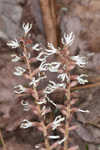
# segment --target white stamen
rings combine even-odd
[[[18,48],[20,46],[18,41],[17,40],[17,39],[10,41],[6,44],[9,46],[13,48]]]

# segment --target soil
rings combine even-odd
[[[74,32],[75,36],[75,40],[73,44],[70,48],[71,53],[74,55],[82,55],[88,57],[88,67],[84,70],[79,70],[80,73],[87,73],[88,75],[89,84],[96,85],[93,87],[80,88],[78,91],[80,100],[77,106],[83,109],[88,109],[91,113],[76,113],[73,120],[74,123],[80,127],[72,133],[72,143],[79,145],[79,150],[100,150],[100,83],[100,65],[100,0],[57,0],[57,22],[60,28],[61,34],[72,32]],[[35,120],[36,118],[31,111],[27,112],[23,111],[23,109],[21,105],[13,91],[13,87],[19,83],[23,82],[23,79],[18,78],[13,75],[15,64],[11,62],[11,54],[15,52],[9,48],[6,44],[7,41],[22,36],[23,32],[21,27],[23,22],[28,22],[32,23],[33,27],[31,31],[33,43],[37,42],[45,43],[45,36],[43,24],[42,20],[42,16],[39,3],[39,0],[0,0],[0,127],[6,146],[6,150],[35,150],[35,145],[43,140],[42,135],[39,131],[34,128],[26,129],[19,129],[20,124],[23,119]],[[0,141],[0,150],[3,150],[2,144]],[[63,96],[63,94],[59,96]]]

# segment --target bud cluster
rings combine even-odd
[[[43,49],[41,45],[42,44],[36,43],[34,46],[29,38],[28,34],[32,27],[32,24],[26,23],[28,24],[23,24],[24,35],[21,39],[17,40],[17,39],[8,42],[7,45],[13,48],[14,49],[18,48],[20,49],[22,53],[18,55],[19,54],[15,54],[11,55],[12,57],[12,62],[25,62],[20,66],[15,67],[15,70],[14,75],[18,76],[22,76],[29,82],[27,86],[19,84],[14,87],[15,88],[14,92],[22,97],[23,93],[26,93],[34,98],[33,99],[34,104],[29,104],[28,100],[21,99],[21,103],[25,111],[27,111],[31,110],[38,117],[38,121],[31,121],[24,119],[19,127],[24,128],[35,127],[40,131],[43,133],[44,143],[40,143],[34,147],[38,148],[36,149],[51,150],[55,149],[60,150],[73,150],[77,149],[77,146],[76,146],[69,148],[68,143],[69,135],[69,131],[74,130],[75,130],[76,126],[71,126],[70,123],[72,117],[72,113],[77,111],[78,112],[90,112],[87,110],[83,110],[76,108],[73,107],[73,104],[76,102],[77,98],[74,98],[74,92],[71,92],[71,88],[79,83],[80,84],[84,84],[88,82],[88,80],[83,78],[88,76],[86,74],[76,75],[72,75],[72,70],[77,66],[81,67],[82,69],[87,63],[86,58],[78,55],[76,56],[71,56],[70,54],[69,47],[73,42],[75,38],[75,36],[72,32],[69,34],[64,34],[64,36],[61,41],[63,46],[62,48],[55,48],[52,43],[48,43],[47,47]],[[58,104],[53,101],[49,96],[51,94],[56,90],[59,90],[64,90],[66,99],[63,104]],[[49,79],[48,76],[47,72],[51,72],[52,74],[56,73],[57,74],[56,78],[58,82]],[[40,84],[41,81],[46,82],[47,78],[48,79],[48,83],[46,87],[44,89],[40,90],[38,88]],[[48,62],[48,57],[53,56],[53,55],[58,56],[59,59],[51,62]],[[37,63],[35,62],[39,62],[41,64],[36,68],[34,69],[32,64]],[[54,110],[59,110],[60,114],[60,115],[56,114]],[[48,115],[49,115],[52,114],[52,117],[48,119]],[[34,57],[34,53],[38,55]]]

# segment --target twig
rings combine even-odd
[[[53,10],[51,12],[50,5],[50,0],[40,0],[40,5],[42,12],[43,16],[43,20],[45,32],[47,43],[50,42],[48,43],[52,43],[56,48],[57,46],[57,42],[56,27],[56,20],[54,24],[55,15],[54,12],[54,8],[51,9]],[[54,5],[51,6],[55,7],[54,6]]]
[[[95,87],[100,86],[100,82],[97,83],[95,83],[86,85],[74,87],[70,90],[77,90],[82,89],[91,88]]]

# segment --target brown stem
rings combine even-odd
[[[40,0],[40,5],[42,12],[43,16],[43,20],[45,32],[46,37],[47,41],[48,44],[48,42],[51,43],[56,47],[57,47],[57,40],[56,25],[56,21],[53,20],[56,20],[54,9],[54,1],[53,3],[54,0],[53,1],[49,0]],[[50,8],[50,2],[51,4],[52,11]]]
[[[87,85],[79,86],[71,88],[72,91],[75,90],[83,89],[96,87],[99,86],[100,86],[100,81],[97,83],[89,84]]]
[[[64,142],[64,150],[68,150],[68,146],[69,132],[69,126],[71,115],[71,101],[70,103],[71,99],[71,92],[70,81],[69,83],[66,94],[67,98],[67,102],[68,102],[66,110],[66,119],[65,132],[65,138],[66,138]],[[69,80],[70,78],[70,73],[69,75]]]

